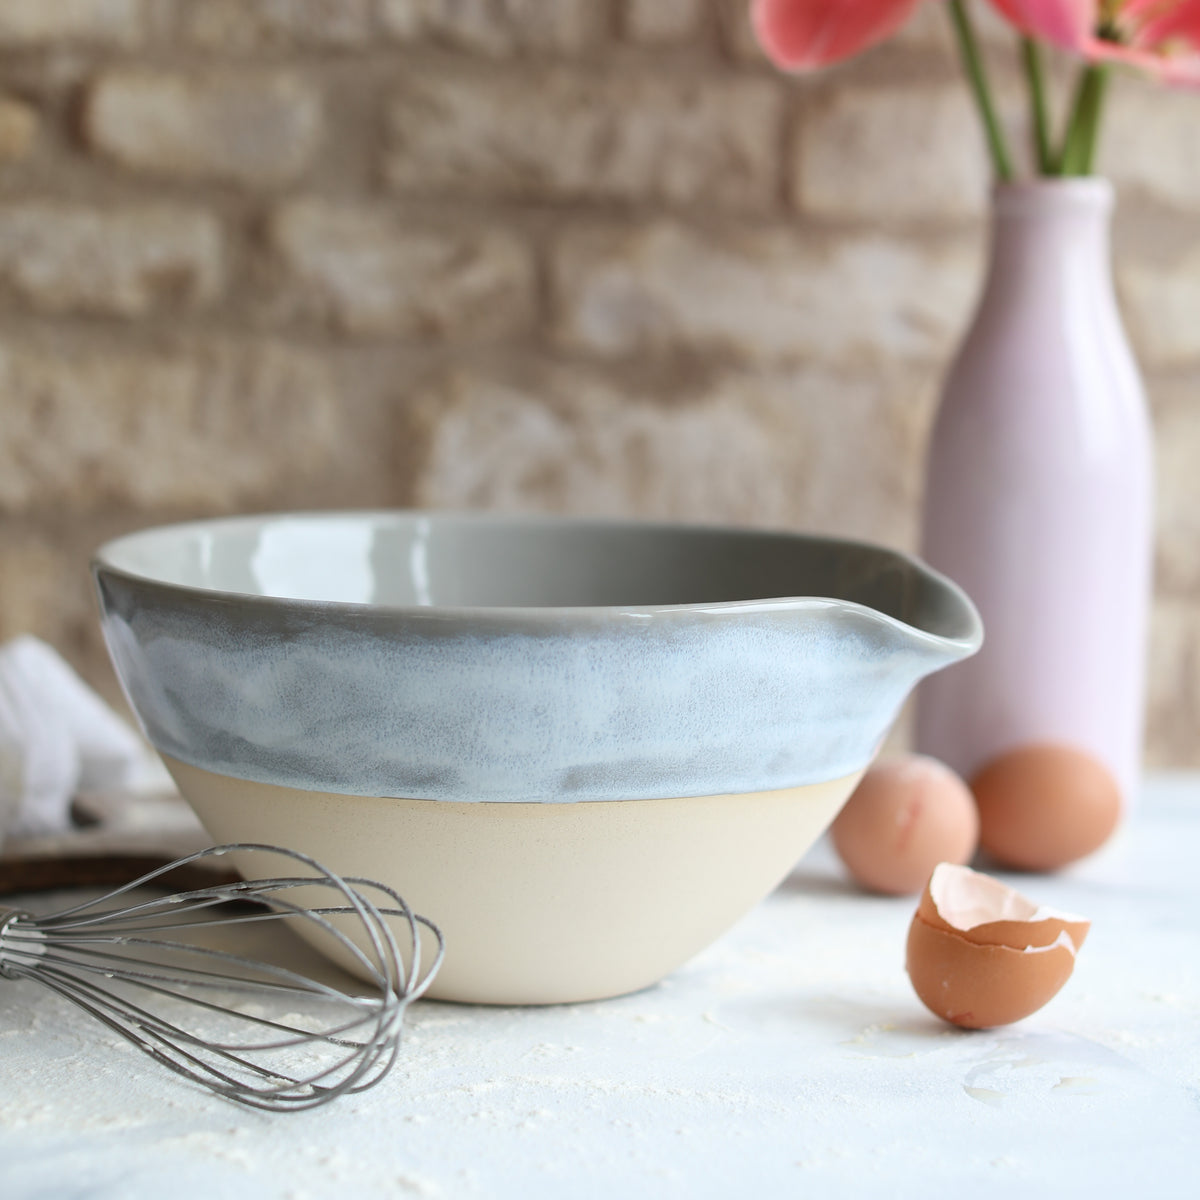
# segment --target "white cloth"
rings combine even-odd
[[[54,833],[69,828],[72,797],[82,791],[102,791],[133,785],[148,766],[148,749],[137,734],[87,686],[53,648],[35,638],[23,636],[0,646],[0,835],[35,836]]]

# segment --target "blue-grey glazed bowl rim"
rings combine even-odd
[[[326,510],[290,510],[195,519],[139,529],[108,540],[94,551],[89,567],[94,575],[102,571],[137,584],[204,598],[271,607],[283,606],[314,612],[366,611],[428,621],[455,619],[535,624],[555,619],[618,617],[669,617],[674,614],[717,614],[758,611],[773,612],[832,605],[898,628],[930,645],[972,653],[982,644],[983,626],[976,607],[960,586],[915,555],[861,539],[755,526],[578,516],[411,509],[334,509]],[[651,534],[748,535],[795,543],[856,549],[910,568],[936,582],[957,599],[969,628],[959,636],[934,634],[864,604],[834,596],[798,595],[733,601],[649,605],[511,606],[469,605],[405,605],[368,602],[305,599],[177,583],[117,566],[106,560],[106,553],[143,537],[217,526],[227,528],[286,519],[388,519],[400,517],[469,524],[646,532]]]
[[[317,791],[417,799],[564,802],[769,791],[845,777],[866,766],[916,680],[975,652],[983,638],[980,617],[963,590],[916,557],[865,541],[743,526],[512,514],[347,509],[219,517],[153,527],[112,539],[97,550],[92,563],[106,640],[134,711],[155,747],[180,761],[233,777]],[[770,560],[771,546],[813,549],[813,569],[863,595],[864,603],[838,594],[777,596],[714,602],[592,605],[399,604],[292,597],[178,582],[113,561],[122,547],[145,537],[181,537],[207,530],[250,530],[289,520],[367,522],[427,537],[416,523],[475,529],[639,534],[758,541],[748,561]],[[714,541],[714,579],[739,566],[720,559],[721,543]],[[872,606],[872,594],[902,617]]]

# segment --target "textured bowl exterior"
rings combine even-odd
[[[825,597],[657,607],[467,608],[354,604],[226,593],[143,578],[113,566],[102,550],[95,566],[105,637],[122,683],[153,745],[175,759],[219,774],[282,786],[377,797],[490,802],[572,802],[737,794],[797,787],[844,777],[864,769],[917,678],[973,651],[979,637],[939,638],[858,604]],[[945,587],[947,603],[971,607],[952,586],[929,573],[928,588]],[[837,554],[837,542],[812,540],[824,555]]]
[[[95,572],[107,645],[132,705],[185,795],[215,840],[288,844],[346,875],[381,879],[444,929],[448,953],[431,995],[448,1000],[519,1004],[593,1000],[648,987],[705,947],[772,889],[834,818],[917,678],[972,652],[980,640],[976,613],[954,586],[902,555],[827,539],[607,523],[398,515],[316,516],[208,522],[133,535],[99,551]],[[836,595],[775,596],[775,582],[818,590],[826,581]],[[769,596],[718,603],[679,603],[698,594]],[[610,601],[629,595],[674,601],[630,606]]]
[[[859,776],[799,788],[745,795],[567,804],[455,804],[388,798],[352,797],[246,782],[191,767],[166,758],[177,783],[215,840],[261,842],[282,839],[343,875],[378,879],[393,886],[415,910],[435,921],[446,938],[446,958],[428,995],[435,999],[494,1004],[543,1004],[594,1000],[635,991],[654,984],[710,944],[775,887],[833,818]],[[253,871],[255,857],[236,863]]]

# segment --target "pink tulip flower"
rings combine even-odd
[[[1120,61],[1147,70],[1167,83],[1200,87],[1200,0],[991,0],[995,7],[1020,31],[1075,52],[1094,62]]]
[[[757,40],[773,63],[782,69],[796,71],[825,66],[842,61],[887,38],[906,22],[921,0],[753,0],[751,15]]]

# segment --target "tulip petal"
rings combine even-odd
[[[1082,49],[1088,60],[1094,62],[1110,62],[1134,68],[1143,72],[1165,85],[1183,88],[1200,88],[1200,54],[1167,55],[1099,39],[1090,39]]]
[[[1156,4],[1144,3],[1135,8],[1130,4],[1128,14],[1131,19],[1141,14],[1139,10],[1145,10],[1146,19],[1138,22],[1132,32],[1130,41],[1133,46],[1149,50],[1154,49],[1163,51],[1169,56],[1173,44],[1185,44],[1194,51],[1200,48],[1200,0],[1181,0],[1173,4],[1165,4],[1161,0]]]
[[[782,69],[796,71],[816,68],[842,61],[886,38],[904,24],[921,0],[754,0],[751,16],[757,40],[773,63]]]
[[[1073,51],[1092,62],[1110,62],[1135,67],[1168,84],[1186,87],[1200,86],[1200,0],[1117,0],[1116,4],[1105,7],[1105,15],[1115,22],[1117,41],[1098,36],[1102,20],[1102,0],[990,0],[995,8],[1023,33]]]
[[[1024,34],[1039,38],[1066,49],[1080,50],[1089,42],[1098,23],[1100,6],[1097,0],[991,0],[994,7],[1012,24]]]

